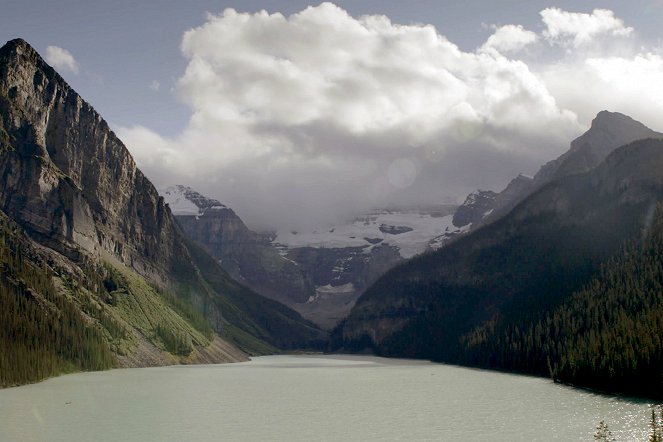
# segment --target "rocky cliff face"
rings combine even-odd
[[[188,333],[189,339],[201,348],[212,342],[193,331],[199,314],[218,333],[249,352],[273,351],[274,347],[296,345],[321,336],[314,326],[302,320],[298,314],[282,305],[262,297],[236,283],[212,260],[184,237],[168,208],[153,186],[137,167],[129,152],[100,116],[23,40],[13,40],[0,49],[0,210],[28,236],[37,261],[45,264],[47,274],[65,274],[62,278],[84,288],[63,296],[81,296],[80,305],[99,305],[100,312],[106,312],[102,300],[122,300],[121,306],[107,307],[135,336],[130,352],[140,352],[148,348],[137,344],[147,342],[158,354],[171,336],[181,337]],[[122,280],[100,288],[99,279],[115,279]],[[123,295],[112,294],[121,288]]]
[[[368,251],[361,247],[330,248],[320,247],[304,247],[294,248],[288,251],[287,258],[297,263],[311,278],[316,289],[306,302],[293,305],[303,316],[310,319],[325,328],[332,328],[349,313],[359,295],[388,270],[404,260],[396,247],[384,244],[374,246]]]
[[[261,294],[289,305],[306,302],[315,293],[310,279],[297,263],[285,258],[272,246],[270,236],[251,231],[234,211],[214,199],[207,198],[190,188],[179,185],[163,189],[161,192],[180,225],[189,237],[200,244],[237,280],[252,288]]]
[[[360,294],[389,269],[408,258],[423,252],[436,249],[462,231],[450,222],[455,206],[444,206],[380,210],[359,217],[345,224],[330,226],[309,232],[283,232],[264,234],[251,231],[233,210],[216,200],[204,196],[189,187],[178,185],[160,190],[167,204],[188,237],[204,247],[234,278],[266,296],[284,303],[297,311],[306,318],[329,330],[348,314]]]
[[[305,272],[315,288],[315,293],[304,303],[291,304],[301,314],[326,328],[330,328],[347,315],[357,298],[374,282],[388,270],[407,259],[427,251],[435,250],[460,233],[461,229],[454,227],[451,220],[455,206],[440,205],[435,207],[397,208],[378,210],[358,217],[351,221],[306,232],[279,232],[273,240],[275,246],[286,259],[296,263]]]
[[[463,227],[477,222],[481,220],[495,208],[497,194],[492,191],[479,190],[469,194],[464,203],[460,206],[458,208],[454,214],[453,221],[454,226],[459,227]]]
[[[497,194],[495,200],[495,204],[491,213],[486,215],[486,217],[490,217],[494,212],[498,213],[504,211],[508,207],[512,207],[524,197],[522,196],[531,193],[535,180],[531,177],[521,174],[512,180],[511,180],[505,189]]]
[[[109,253],[140,272],[158,278],[167,278],[169,259],[176,251],[174,226],[156,190],[140,171],[128,151],[103,120],[31,47],[21,40],[15,40],[4,46],[0,52],[0,110],[2,117],[2,157],[0,161],[3,183],[0,193],[0,208],[34,236],[66,255],[75,257],[80,253]]]

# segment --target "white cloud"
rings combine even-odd
[[[583,13],[577,13],[565,11],[558,8],[547,8],[540,12],[543,21],[547,28],[542,35],[551,42],[565,42],[570,39],[572,44],[577,47],[584,44],[588,43],[597,37],[605,34],[624,37],[633,34],[634,28],[625,26],[623,21],[615,16],[613,11],[605,9],[594,9],[591,14]]]
[[[549,88],[561,104],[574,109],[581,119],[586,121],[599,111],[603,109],[617,110],[630,115],[656,130],[663,131],[663,126],[660,121],[660,116],[663,111],[663,58],[661,53],[644,52],[635,54],[629,57],[618,56],[588,57],[579,62],[549,65],[541,74]]]
[[[491,48],[501,52],[508,52],[520,50],[526,46],[535,43],[538,39],[537,33],[527,30],[522,25],[506,25],[504,26],[496,27],[495,32],[491,35],[483,46],[483,50]]]
[[[627,112],[650,123],[652,115],[660,115],[661,88],[656,80],[663,74],[659,55],[621,54],[619,59],[584,52],[586,38],[597,39],[632,33],[611,11],[579,14],[550,9],[541,12],[547,29],[539,36],[517,25],[500,26],[482,47],[472,52],[464,52],[430,26],[393,24],[386,16],[353,17],[330,2],[287,16],[263,12],[248,14],[229,9],[218,15],[209,15],[203,25],[185,32],[181,48],[189,63],[174,89],[179,98],[191,108],[192,115],[187,128],[174,138],[165,138],[141,126],[117,130],[147,174],[159,184],[185,183],[226,202],[253,226],[298,228],[349,215],[354,211],[391,203],[437,203],[450,196],[460,198],[475,187],[498,189],[519,172],[532,173],[543,163],[560,154],[600,109]],[[526,62],[513,58],[517,51],[544,38],[580,42],[551,61],[560,52],[541,44],[533,54],[541,58]],[[653,106],[633,111],[641,97]],[[585,31],[572,24],[589,18]],[[593,20],[604,21],[603,27],[592,25]],[[653,93],[642,93],[645,84]]]
[[[160,86],[161,86],[160,82],[156,80],[153,80],[149,85],[149,89],[155,92],[157,92],[160,90]]]
[[[58,46],[47,46],[45,60],[56,69],[60,71],[67,71],[75,74],[79,74],[79,67],[78,63],[70,52]]]

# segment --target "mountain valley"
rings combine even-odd
[[[465,230],[452,225],[452,215],[456,206],[445,205],[424,208],[386,209],[371,212],[344,224],[332,225],[305,233],[292,231],[259,233],[250,230],[232,210],[216,200],[205,197],[189,187],[177,185],[160,190],[165,200],[184,232],[208,251],[234,278],[265,296],[284,303],[323,328],[330,329],[345,317],[363,291],[389,269],[415,255],[438,249],[442,244]]]
[[[369,210],[349,220],[302,231],[255,232],[231,208],[182,184],[156,190],[110,127],[29,44],[19,38],[0,48],[0,205],[0,345],[0,386],[13,386],[68,372],[123,367],[244,361],[252,355],[297,351],[368,352],[383,356],[414,358],[532,374],[607,391],[656,397],[661,390],[662,244],[663,190],[663,135],[620,113],[601,111],[565,154],[543,166],[535,176],[517,175],[503,191],[476,190],[459,206],[446,204],[397,206]]]

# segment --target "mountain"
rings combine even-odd
[[[96,112],[24,40],[10,40],[0,50],[0,213],[2,221],[2,271],[0,283],[1,304],[14,313],[1,315],[0,329],[12,331],[2,336],[1,385],[33,381],[63,371],[119,366],[135,366],[182,362],[241,360],[248,353],[272,352],[279,348],[302,347],[324,336],[297,313],[236,283],[209,255],[185,237],[165,203],[149,180],[141,173],[127,149]],[[60,335],[57,326],[47,326],[54,316],[67,319],[67,333]],[[35,361],[48,354],[44,369],[32,370]],[[24,367],[9,372],[6,367]]]
[[[186,235],[204,247],[232,277],[264,296],[274,299],[287,305],[306,302],[315,292],[308,276],[297,263],[283,257],[271,243],[271,237],[250,230],[233,210],[216,200],[208,198],[188,187],[178,185],[161,190],[161,194]]]
[[[527,197],[505,216],[457,239],[436,252],[417,257],[393,269],[369,288],[357,302],[348,318],[334,330],[332,344],[335,349],[361,350],[367,347],[382,355],[425,358],[455,363],[544,374],[550,373],[567,382],[587,383],[587,374],[575,377],[568,358],[572,350],[534,354],[532,341],[524,340],[528,335],[508,331],[533,329],[542,334],[540,323],[565,311],[565,306],[577,302],[572,294],[580,291],[595,278],[601,278],[600,269],[613,257],[623,257],[622,248],[625,242],[649,239],[652,222],[661,212],[654,212],[663,199],[663,140],[645,139],[616,149],[597,167],[586,172],[555,178]],[[643,340],[660,341],[655,328],[649,330],[633,322]],[[604,389],[629,391],[624,382],[602,383]],[[550,348],[566,343],[553,335],[540,345]],[[630,305],[633,320],[644,313],[638,306]],[[634,370],[614,374],[616,380],[634,376]],[[610,297],[608,285],[593,295]],[[651,377],[642,381],[651,387],[660,381],[660,372],[656,382]],[[625,302],[636,302],[637,297],[624,294]],[[618,358],[628,358],[626,349]],[[617,276],[628,281],[628,273]],[[615,364],[625,368],[622,359]],[[601,354],[596,346],[594,356]],[[583,328],[583,333],[595,333]]]
[[[628,116],[616,112],[600,111],[592,122],[590,129],[571,143],[570,150],[555,160],[544,165],[534,178],[537,183],[542,184],[553,179],[587,171],[597,166],[611,153],[617,148],[641,139],[646,139],[650,138],[659,139],[663,138],[663,134],[652,130]]]
[[[464,227],[475,223],[481,220],[492,212],[496,205],[496,199],[498,194],[492,191],[478,190],[469,194],[463,204],[457,208],[453,216],[453,225],[457,227]]]
[[[628,116],[617,112],[600,111],[592,122],[589,130],[571,142],[570,149],[558,158],[543,165],[533,178],[528,177],[522,174],[512,180],[504,190],[496,195],[492,210],[488,212],[480,219],[474,218],[474,227],[491,222],[505,215],[526,197],[553,180],[574,174],[588,171],[599,165],[609,154],[619,147],[638,140],[650,138],[663,139],[663,134],[652,130]]]
[[[305,317],[326,328],[331,328],[349,313],[356,300],[368,287],[388,270],[412,256],[439,248],[442,244],[464,231],[451,225],[454,206],[441,205],[435,207],[395,208],[376,210],[344,223],[326,226],[310,231],[280,231],[274,236],[273,244],[286,259],[295,263],[308,274],[315,287],[315,293],[305,303],[290,304]]]
[[[663,231],[663,205],[651,212],[643,237],[627,243],[622,250],[606,263],[589,283],[558,306],[531,319],[511,322],[497,333],[480,327],[472,331],[464,341],[470,364],[512,370],[526,369],[532,373],[549,376],[558,381],[585,386],[600,390],[625,393],[663,399],[663,380],[660,375],[663,364],[663,355],[660,338],[663,334]]]
[[[250,230],[233,210],[216,200],[204,196],[189,187],[177,185],[160,190],[163,198],[187,236],[208,251],[231,276],[265,296],[284,303],[323,328],[330,329],[349,313],[355,301],[366,288],[391,268],[414,255],[439,248],[441,244],[465,230],[454,227],[451,222],[454,206],[448,206],[390,209],[377,210],[358,217],[350,221],[306,232],[284,231],[273,233],[258,233]]]

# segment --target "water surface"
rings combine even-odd
[[[649,408],[647,403],[604,396],[554,384],[544,379],[421,362],[350,356],[271,356],[255,358],[249,362],[236,364],[127,369],[64,376],[33,385],[0,390],[0,441],[263,441],[383,441],[476,440],[509,441],[592,441],[597,422],[605,420],[619,441],[646,440]]]

